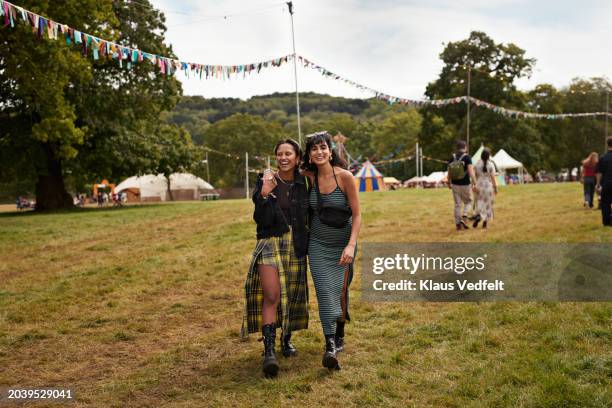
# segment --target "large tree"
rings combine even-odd
[[[426,94],[430,99],[449,98],[467,94],[467,82],[469,69],[471,96],[491,103],[509,108],[522,109],[526,108],[524,95],[516,89],[515,80],[530,75],[535,63],[534,59],[526,57],[524,50],[514,44],[497,43],[483,32],[473,31],[467,39],[448,43],[440,56],[444,64],[438,79],[427,86]],[[474,151],[481,142],[496,149],[505,148],[511,153],[517,152],[517,142],[532,148],[539,146],[539,142],[531,139],[533,132],[525,132],[527,124],[517,125],[516,121],[485,109],[472,106],[470,120],[470,145]],[[455,139],[465,138],[467,122],[465,103],[443,107],[424,109],[423,141],[427,152],[428,147],[436,144],[437,135],[431,131],[449,126],[453,131]],[[450,142],[446,149],[450,152],[455,146]]]
[[[119,67],[117,61],[102,59],[95,61],[89,56],[82,55],[82,48],[69,47],[63,40],[57,41],[36,38],[27,24],[18,23],[15,28],[0,30],[0,87],[3,101],[0,107],[0,119],[4,125],[0,129],[0,159],[3,164],[0,174],[1,178],[28,177],[34,182],[38,210],[72,207],[72,200],[65,187],[64,176],[69,172],[82,181],[104,178],[115,180],[127,175],[158,170],[161,165],[159,151],[169,131],[160,121],[160,114],[174,107],[181,92],[180,85],[174,77],[163,74],[149,62]],[[164,44],[164,17],[146,1],[67,1],[62,2],[25,1],[23,7],[102,38],[151,53],[172,57],[172,49]],[[189,138],[179,138],[187,143]]]

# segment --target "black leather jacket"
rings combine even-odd
[[[282,211],[276,204],[276,199],[270,195],[265,199],[260,195],[263,184],[263,174],[259,174],[256,186],[252,197],[255,207],[253,218],[257,225],[257,239],[262,239],[272,237],[279,237],[290,230],[286,222],[291,223],[293,243],[296,255],[299,259],[307,254],[308,246],[309,204],[309,189],[307,177],[301,175],[296,170],[295,179],[295,183],[290,196],[291,207],[290,208],[291,220],[285,221]]]

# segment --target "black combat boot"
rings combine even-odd
[[[274,323],[273,324],[263,325],[262,329],[264,346],[264,350],[263,371],[266,377],[276,377],[279,367],[275,352],[275,347],[276,327]]]
[[[332,335],[325,335],[326,345],[326,350],[324,354],[322,362],[323,366],[331,370],[333,369],[340,370],[340,368],[336,354],[337,352],[334,337],[336,336],[332,334]]]
[[[336,352],[339,352],[344,351],[344,333],[345,321],[337,321],[336,333],[335,334],[334,341],[335,339]]]
[[[281,343],[282,353],[284,357],[290,357],[295,356],[297,355],[297,351],[295,347],[291,342],[291,332],[290,332],[286,334],[284,334],[281,338]]]

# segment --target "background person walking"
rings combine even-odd
[[[454,203],[454,218],[457,231],[458,230],[469,228],[466,222],[468,218],[468,212],[472,205],[472,181],[474,178],[474,171],[471,157],[467,154],[465,141],[459,140],[456,145],[456,151],[448,162],[448,168],[447,177],[449,188],[452,190]]]
[[[491,153],[489,149],[485,148],[482,153],[481,158],[475,166],[476,183],[474,188],[476,196],[476,200],[475,219],[473,225],[474,229],[478,226],[479,222],[483,222],[482,227],[487,229],[487,223],[493,218],[494,210],[493,212],[494,197],[497,192],[497,185],[495,177],[495,167],[490,158]]]
[[[584,207],[594,208],[593,202],[594,200],[596,181],[596,171],[598,160],[598,155],[596,152],[592,152],[582,163],[582,176],[581,180],[583,184],[584,200]]]
[[[601,192],[601,200],[600,198],[603,226],[612,226],[611,221],[612,191],[612,136],[608,136],[607,141],[607,153],[601,157],[597,165],[596,182],[597,190]]]

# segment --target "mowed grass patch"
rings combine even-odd
[[[43,214],[0,214],[0,386],[71,386],[84,406],[275,406],[286,404],[309,406],[608,406],[610,402],[612,309],[609,303],[369,303],[360,300],[360,263],[351,290],[352,321],[347,327],[347,351],[341,355],[342,370],[331,374],[321,367],[323,344],[314,289],[310,283],[310,328],[293,336],[300,355],[292,360],[281,359],[281,372],[277,380],[264,379],[260,372],[262,344],[253,336],[246,342],[238,338],[243,308],[243,283],[255,242],[252,205],[248,200],[176,203],[109,209],[92,209]],[[582,209],[580,184],[509,186],[500,190],[491,229],[456,232],[452,221],[452,197],[448,190],[410,190],[361,194],[364,221],[360,241],[378,242],[612,242],[612,231],[601,228],[599,212]]]

